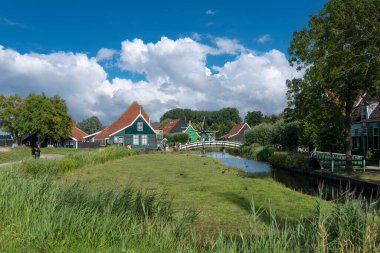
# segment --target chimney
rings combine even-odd
[[[142,114],[142,106],[140,106],[139,111],[140,114]]]
[[[191,120],[189,120],[189,125],[191,125]]]

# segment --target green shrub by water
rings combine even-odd
[[[117,159],[137,154],[139,152],[136,150],[132,150],[121,147],[107,147],[107,148],[82,152],[68,154],[64,158],[51,160],[41,159],[30,159],[22,161],[18,166],[22,171],[35,175],[54,175],[67,172],[71,170],[79,168],[85,166],[92,166],[92,165],[104,163],[108,161]]]
[[[308,160],[305,160],[304,155],[292,155],[285,153],[276,152],[270,156],[269,161],[272,166],[279,168],[289,169],[302,170],[307,170],[308,168]]]

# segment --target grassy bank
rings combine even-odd
[[[1,148],[0,153],[0,164],[3,163],[14,162],[18,161],[31,157],[31,150],[27,148],[21,147],[17,147],[19,148]]]
[[[191,225],[195,217],[192,211],[174,217],[170,201],[164,196],[141,192],[129,187],[123,187],[119,191],[99,190],[89,190],[74,184],[53,184],[48,177],[32,177],[12,171],[5,170],[0,172],[0,181],[4,182],[0,188],[0,252],[139,252],[143,253],[156,252],[237,252],[241,253],[252,252],[379,252],[379,230],[378,211],[364,202],[348,199],[342,203],[334,203],[331,211],[326,211],[316,202],[313,210],[307,219],[299,219],[291,224],[279,225],[278,217],[271,211],[259,208],[256,202],[249,205],[249,229],[238,236],[230,236],[220,233],[214,237],[205,237],[193,230]],[[265,222],[267,226],[260,226]],[[263,217],[269,215],[269,219]]]
[[[132,157],[73,171],[61,176],[58,182],[78,182],[93,189],[105,188],[110,189],[121,189],[126,185],[132,185],[137,188],[160,193],[166,192],[173,200],[173,209],[179,214],[184,208],[189,207],[195,208],[199,213],[197,224],[197,229],[205,233],[215,234],[215,231],[223,230],[232,233],[236,233],[241,230],[249,230],[250,214],[250,204],[253,200],[257,207],[267,211],[271,209],[278,217],[279,222],[294,221],[301,217],[310,217],[318,199],[292,190],[268,178],[252,178],[244,177],[244,173],[237,172],[235,169],[229,168],[210,158],[183,154],[146,154]],[[262,216],[264,223],[268,223],[270,219],[269,214]],[[329,205],[325,202],[322,202],[324,207]]]

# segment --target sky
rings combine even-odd
[[[50,96],[57,94],[66,100],[70,114],[79,121],[95,114],[105,124],[112,122],[135,100],[141,104],[153,120],[158,120],[164,112],[174,108],[187,108],[201,110],[216,110],[226,107],[236,107],[243,118],[247,111],[259,110],[266,114],[280,113],[286,107],[286,80],[303,76],[289,65],[287,52],[293,32],[306,26],[311,13],[317,14],[323,7],[325,0],[254,1],[242,0],[227,1],[223,0],[161,1],[40,1],[2,0],[0,11],[0,93],[7,95],[14,94],[45,93]]]

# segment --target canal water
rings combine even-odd
[[[240,168],[247,172],[254,174],[260,177],[270,177],[288,187],[297,191],[307,194],[321,197],[328,200],[339,198],[345,191],[354,192],[356,196],[362,195],[368,199],[379,194],[367,189],[359,189],[348,185],[344,185],[307,175],[295,173],[294,172],[273,168],[269,163],[247,159],[239,156],[234,156],[230,154],[222,152],[209,152],[205,155],[214,158],[229,166],[232,166]]]

